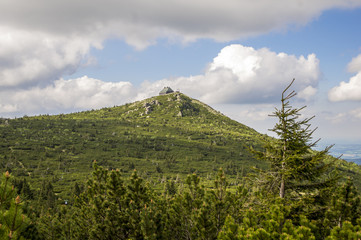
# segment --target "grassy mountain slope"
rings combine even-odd
[[[181,93],[173,93],[167,95],[154,97],[141,101],[121,106],[64,115],[27,117],[8,120],[2,119],[0,126],[0,166],[2,170],[11,170],[15,176],[26,178],[35,187],[39,189],[42,181],[52,181],[56,191],[62,199],[68,197],[70,191],[76,181],[81,182],[87,178],[92,170],[92,163],[95,159],[98,164],[110,168],[118,168],[125,175],[129,175],[133,169],[137,169],[141,176],[156,184],[164,181],[168,178],[181,178],[190,173],[196,172],[208,179],[212,177],[221,166],[233,184],[237,184],[238,180],[251,170],[251,166],[266,167],[265,163],[255,159],[247,150],[247,146],[261,149],[262,141],[271,139],[221,114],[210,107]],[[361,169],[355,164],[351,164],[344,161],[337,161],[341,171],[354,176],[361,184]]]

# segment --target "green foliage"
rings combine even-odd
[[[125,185],[119,171],[108,171],[95,164],[95,169],[93,173],[93,177],[88,181],[86,191],[80,195],[76,202],[73,217],[74,223],[72,232],[74,239],[128,239],[126,238],[139,239],[140,235],[150,239],[156,233],[157,227],[154,221],[157,217],[156,207],[152,199],[152,193],[144,183],[144,180],[138,176],[136,171],[134,171],[127,185]]]
[[[342,227],[336,226],[336,227],[332,229],[330,236],[329,236],[325,239],[330,240],[339,240],[360,239],[361,237],[361,229],[360,222],[355,226],[351,224],[352,223],[345,221]]]
[[[25,229],[28,224],[28,221],[26,217],[22,212],[22,205],[21,200],[19,196],[15,197],[16,192],[13,186],[11,186],[10,175],[7,171],[3,176],[0,186],[0,239],[16,239],[21,238],[21,233],[23,229]]]
[[[78,197],[70,214],[54,214],[52,218],[45,214],[38,226],[45,239],[58,238],[56,239],[66,238],[68,232],[70,239],[191,239],[197,238],[208,239],[215,239],[222,228],[227,216],[236,210],[233,203],[238,203],[238,193],[233,194],[227,190],[228,184],[223,171],[220,170],[214,182],[214,189],[206,189],[201,185],[200,178],[194,174],[188,176],[185,182],[186,188],[171,194],[157,194],[151,190],[141,177],[140,178],[135,170],[128,181],[124,181],[119,171],[113,170],[106,170],[95,163],[92,178],[88,180],[86,190]],[[51,227],[45,228],[47,221],[52,222]],[[61,229],[69,229],[64,231]]]
[[[278,121],[272,130],[280,138],[275,141],[271,141],[265,145],[266,151],[254,151],[258,158],[266,160],[270,163],[270,169],[260,172],[264,175],[258,178],[266,191],[274,194],[278,194],[280,198],[299,199],[307,197],[316,197],[319,191],[323,189],[334,185],[338,177],[326,175],[332,164],[325,162],[330,147],[318,152],[312,150],[312,148],[317,142],[311,142],[314,130],[310,130],[310,120],[314,117],[299,120],[300,112],[306,107],[297,108],[293,108],[290,104],[289,100],[297,94],[293,91],[287,94],[287,91],[293,83],[294,79],[289,86],[283,91],[281,101],[281,109],[276,109],[272,116],[276,117]]]
[[[354,185],[352,180],[349,178],[346,182],[334,189],[328,210],[327,210],[324,222],[324,226],[337,226],[342,228],[344,222],[349,222],[355,225],[357,224],[357,220],[360,216],[361,212],[361,202],[360,197]]]
[[[268,165],[264,160],[257,159],[249,152],[248,147],[252,147],[260,152],[264,143],[277,144],[272,138],[258,133],[252,129],[228,118],[206,105],[181,93],[174,93],[169,95],[159,96],[133,103],[115,107],[76,113],[51,116],[45,115],[12,119],[8,119],[6,125],[0,125],[0,170],[9,171],[21,181],[25,181],[32,186],[30,198],[39,196],[43,181],[51,183],[56,197],[55,201],[72,200],[73,187],[76,182],[81,186],[90,174],[92,170],[92,163],[95,159],[100,166],[112,169],[119,169],[123,176],[130,176],[136,168],[139,174],[154,183],[158,183],[158,177],[170,178],[176,176],[184,180],[189,173],[196,173],[200,176],[207,178],[216,175],[219,168],[223,168],[229,179],[230,187],[237,185],[240,179],[250,173],[254,172],[253,167],[266,169]],[[353,176],[357,187],[361,187],[361,167],[341,160],[336,162],[336,166],[343,174]],[[152,106],[152,110],[145,115],[147,105]],[[179,111],[183,112],[182,116],[178,116]],[[21,192],[20,185],[16,185]]]
[[[72,223],[71,221],[72,213],[70,213],[68,208],[64,206],[60,206],[56,211],[53,209],[48,209],[47,211],[42,213],[40,217],[36,219],[36,223],[35,226],[36,230],[31,237],[31,239],[36,239],[36,237],[40,239],[71,239],[72,233]]]
[[[13,236],[18,233],[31,239],[263,239],[295,239],[299,240],[314,239],[358,239],[361,231],[360,204],[359,196],[350,179],[346,182],[334,188],[331,202],[325,203],[321,209],[324,213],[320,214],[318,218],[310,220],[307,216],[295,214],[293,205],[287,204],[287,199],[269,199],[256,190],[246,189],[253,186],[239,186],[236,191],[228,188],[228,182],[221,168],[214,180],[214,185],[210,187],[204,187],[199,176],[192,174],[183,182],[178,183],[178,190],[171,194],[156,192],[151,189],[147,182],[134,171],[128,179],[124,178],[118,170],[108,170],[95,164],[92,177],[88,180],[84,191],[77,197],[74,206],[66,205],[50,208],[39,217],[35,219],[35,224],[25,230],[24,218],[21,213],[19,198],[15,202],[3,215],[2,233],[6,235],[13,231]],[[13,188],[8,188],[8,196],[13,196],[10,192]]]
[[[253,145],[256,149],[261,149],[261,140],[269,137],[258,133],[252,129],[230,119],[197,100],[192,99],[180,93],[174,93],[163,96],[159,96],[130,104],[115,107],[76,113],[52,116],[46,115],[13,119],[9,119],[7,125],[0,125],[0,170],[10,170],[14,176],[32,186],[32,196],[28,190],[29,197],[37,198],[43,189],[43,182],[51,183],[56,197],[55,201],[72,200],[73,187],[76,181],[80,187],[92,172],[92,163],[95,159],[99,166],[120,170],[123,176],[130,176],[135,168],[139,174],[156,184],[159,177],[169,178],[178,175],[180,179],[185,179],[187,174],[196,172],[201,176],[215,176],[220,167],[224,168],[232,185],[236,185],[238,174],[243,176],[252,171],[251,167],[256,165],[265,169],[266,164],[253,158],[245,146]],[[152,110],[145,113],[150,105]],[[18,189],[22,189],[19,182]],[[182,116],[177,116],[180,111]]]
[[[18,178],[11,180],[7,171],[0,185],[1,238],[28,239],[348,239],[360,239],[361,209],[359,195],[355,186],[361,183],[361,167],[327,156],[328,149],[318,152],[312,150],[312,132],[309,125],[311,118],[298,120],[301,108],[292,108],[288,101],[295,93],[282,97],[282,108],[273,114],[280,119],[273,130],[279,136],[278,140],[259,134],[253,130],[226,117],[204,104],[179,93],[173,93],[122,106],[65,115],[29,117],[9,120],[0,127],[0,168],[10,170]],[[337,168],[342,175],[350,175],[354,178],[337,184],[336,179],[332,173],[332,168]],[[250,145],[259,158],[255,159],[248,151]]]

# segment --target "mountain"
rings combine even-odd
[[[347,161],[357,163],[355,164],[361,165],[361,158],[357,159],[347,159]]]
[[[99,165],[114,169],[119,169],[125,177],[135,169],[152,184],[156,185],[170,178],[183,178],[188,174],[195,172],[207,179],[211,179],[220,167],[224,169],[233,186],[254,167],[266,168],[267,164],[254,158],[248,151],[249,146],[260,150],[264,141],[273,141],[271,138],[227,117],[203,103],[178,92],[169,94],[154,97],[133,103],[114,107],[69,114],[63,114],[51,116],[45,115],[12,119],[1,119],[0,124],[0,166],[3,171],[10,170],[16,177],[27,179],[33,187],[40,189],[42,183],[50,181],[61,198],[65,199],[69,196],[74,183],[83,183],[92,171],[92,164],[95,159]],[[343,174],[351,175],[361,184],[361,168],[355,164],[344,161],[338,160],[336,165]]]
[[[342,158],[351,162],[353,162],[360,163],[361,155],[361,144],[353,143],[341,143],[333,146],[330,150],[330,154],[335,157],[342,156]],[[319,145],[316,148],[316,150],[320,150],[329,144],[324,143]]]

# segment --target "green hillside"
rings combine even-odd
[[[213,179],[220,167],[224,168],[231,185],[235,185],[255,166],[261,168],[267,167],[265,163],[255,159],[248,151],[249,146],[260,150],[264,141],[271,141],[271,138],[256,131],[221,114],[210,107],[181,93],[174,93],[166,95],[153,97],[142,101],[115,107],[69,114],[64,114],[53,116],[46,115],[13,119],[2,119],[0,126],[0,166],[2,171],[9,171],[18,178],[26,178],[34,188],[40,189],[43,181],[51,181],[54,186],[56,192],[60,198],[68,198],[75,182],[83,183],[92,171],[92,163],[95,159],[99,165],[111,169],[119,169],[124,176],[130,175],[133,169],[137,169],[139,175],[156,186],[170,178],[183,178],[187,175],[195,172],[204,179]],[[339,160],[336,165],[343,174],[354,176],[356,185],[361,185],[361,170],[358,165]]]

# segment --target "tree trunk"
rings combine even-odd
[[[280,194],[279,192],[280,198],[284,198],[285,196],[285,184],[284,173],[282,173],[281,181],[280,186]],[[282,165],[282,171],[283,171],[285,166],[285,162],[283,162]]]

